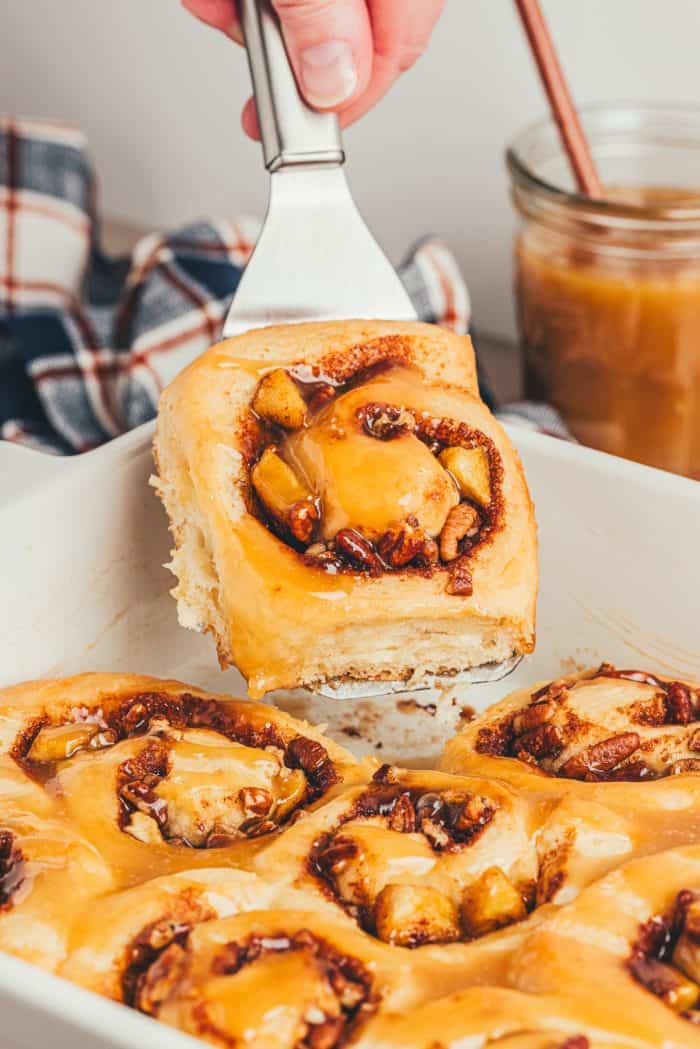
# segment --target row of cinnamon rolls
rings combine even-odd
[[[694,748],[700,721],[700,694],[694,685],[606,666],[511,696],[471,723],[447,745],[439,770],[411,771],[356,758],[315,729],[265,705],[213,696],[183,684],[127,675],[92,675],[20,686],[0,692],[0,948],[219,1046],[326,1049],[342,1046],[450,1049],[467,1044],[546,1049],[700,1044],[700,786]]]

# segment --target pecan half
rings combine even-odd
[[[454,560],[459,556],[462,539],[475,537],[481,524],[481,517],[478,511],[468,503],[461,503],[450,510],[440,536],[440,558],[447,563]]]
[[[700,772],[700,758],[689,758],[677,760],[669,768],[669,775],[676,775],[688,773],[696,773]]]
[[[327,878],[338,874],[346,867],[348,862],[356,857],[358,853],[358,846],[352,839],[339,835],[327,841],[323,840],[317,842],[314,851],[314,863],[318,870]]]
[[[287,748],[286,763],[293,768],[300,768],[311,781],[313,785],[325,790],[338,781],[338,774],[328,753],[324,746],[320,743],[307,737],[298,736],[291,740]]]
[[[15,840],[15,836],[8,830],[0,830],[0,910],[11,906],[14,894],[24,881],[26,870],[24,857]]]
[[[684,982],[682,977],[672,966],[640,953],[635,953],[628,963],[630,971],[636,980],[652,993],[665,1001],[670,1005],[675,1004],[675,999],[681,990]]]
[[[450,563],[450,578],[446,589],[448,593],[458,596],[470,596],[473,592],[473,581],[467,557],[462,555]]]
[[[616,735],[591,745],[569,758],[559,771],[560,776],[577,779],[595,778],[600,775],[611,771],[639,748],[641,740],[638,734],[633,731]]]
[[[319,520],[319,512],[315,505],[307,500],[303,500],[293,505],[288,514],[287,524],[292,535],[300,543],[307,544],[311,539]]]
[[[160,955],[139,980],[134,998],[134,1004],[137,1009],[150,1015],[156,1014],[159,1008],[173,993],[184,975],[187,959],[186,950],[174,941]]]
[[[568,689],[566,681],[562,678],[546,684],[536,691],[531,694],[530,699],[536,702],[545,698],[555,702],[563,700],[568,694]]]
[[[414,414],[405,407],[387,404],[372,403],[364,406],[358,410],[358,416],[367,434],[381,440],[389,440],[416,430],[416,420]]]
[[[415,831],[416,827],[416,814],[408,795],[402,795],[397,801],[395,806],[389,817],[389,826],[391,830],[401,833],[411,833]]]
[[[423,819],[420,825],[420,829],[434,850],[439,851],[446,848],[451,842],[450,835],[443,824],[433,819]]]
[[[161,831],[165,830],[168,820],[168,809],[167,802],[155,794],[154,787],[159,783],[159,776],[146,776],[142,779],[128,782],[119,788],[119,797],[128,809],[138,811],[154,819]]]
[[[239,795],[239,799],[246,815],[251,817],[256,816],[266,816],[270,811],[273,805],[273,797],[270,791],[263,788],[253,787],[247,787],[240,790]]]
[[[404,567],[414,561],[420,561],[425,564],[435,563],[438,558],[438,548],[436,542],[423,531],[414,515],[407,517],[406,522],[387,531],[377,542],[377,551],[384,562],[392,568]]]
[[[564,745],[559,729],[555,726],[546,723],[537,726],[519,737],[518,742],[519,747],[537,760],[548,758],[554,758],[560,754]]]
[[[342,569],[343,563],[325,543],[321,542],[316,542],[309,545],[303,555],[306,563],[310,566],[319,568],[332,574],[336,573]]]
[[[513,717],[513,729],[516,735],[520,735],[525,733],[544,724],[552,719],[556,713],[557,708],[554,702],[549,699],[544,699],[534,703]]]
[[[358,567],[367,569],[371,572],[380,572],[382,568],[380,559],[371,542],[355,529],[349,528],[344,528],[337,533],[334,540],[334,551],[345,560]]]
[[[469,795],[457,813],[452,821],[452,830],[461,838],[465,833],[469,837],[473,836],[480,827],[484,826],[490,821],[494,814],[494,807],[487,798],[477,795]]]
[[[674,682],[668,685],[666,694],[667,720],[670,724],[687,725],[694,719],[694,706],[689,687],[679,682]]]

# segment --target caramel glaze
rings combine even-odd
[[[314,505],[319,524],[310,541],[300,542],[262,504],[251,485],[243,489],[248,509],[299,556],[304,565],[334,576],[359,573],[375,577],[386,572],[431,575],[438,571],[448,574],[448,592],[469,596],[472,591],[469,564],[475,553],[492,539],[503,523],[503,468],[500,454],[491,438],[455,419],[434,416],[427,410],[413,408],[423,379],[401,359],[401,341],[388,339],[358,347],[357,353],[327,360],[315,368],[292,367],[287,370],[305,399],[308,408],[304,428],[290,435],[250,409],[240,428],[239,439],[249,473],[271,445],[289,463],[314,494]],[[436,542],[451,508],[460,503],[460,495],[453,478],[436,459],[444,449],[453,447],[482,448],[488,464],[490,500],[486,506],[473,505],[478,517],[478,531],[459,540],[459,556],[448,563],[440,559]],[[408,533],[398,555],[396,531],[407,525]],[[319,554],[312,551],[320,539],[328,547]]]

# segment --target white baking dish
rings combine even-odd
[[[516,428],[510,432],[523,458],[539,521],[541,574],[537,649],[507,681],[458,692],[438,703],[437,713],[391,699],[360,702],[320,700],[296,693],[274,698],[289,710],[329,724],[330,733],[357,751],[374,750],[385,759],[415,763],[434,758],[464,703],[479,710],[511,689],[580,665],[603,661],[700,678],[700,484]],[[129,670],[181,678],[203,687],[243,694],[244,684],[236,671],[219,672],[211,640],[180,629],[168,590],[174,580],[162,566],[168,558],[169,541],[164,514],[148,483],[152,426],[147,425],[90,454],[63,461],[0,443],[0,655],[0,684],[85,670]],[[54,1049],[195,1045],[190,1039],[5,956],[0,956],[1,1044],[35,1047],[44,1042],[49,1023]],[[436,696],[417,692],[416,699],[424,705]]]

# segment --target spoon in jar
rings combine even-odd
[[[558,130],[580,193],[590,198],[599,199],[603,196],[603,187],[557,54],[556,48],[538,0],[515,0],[516,5]]]

